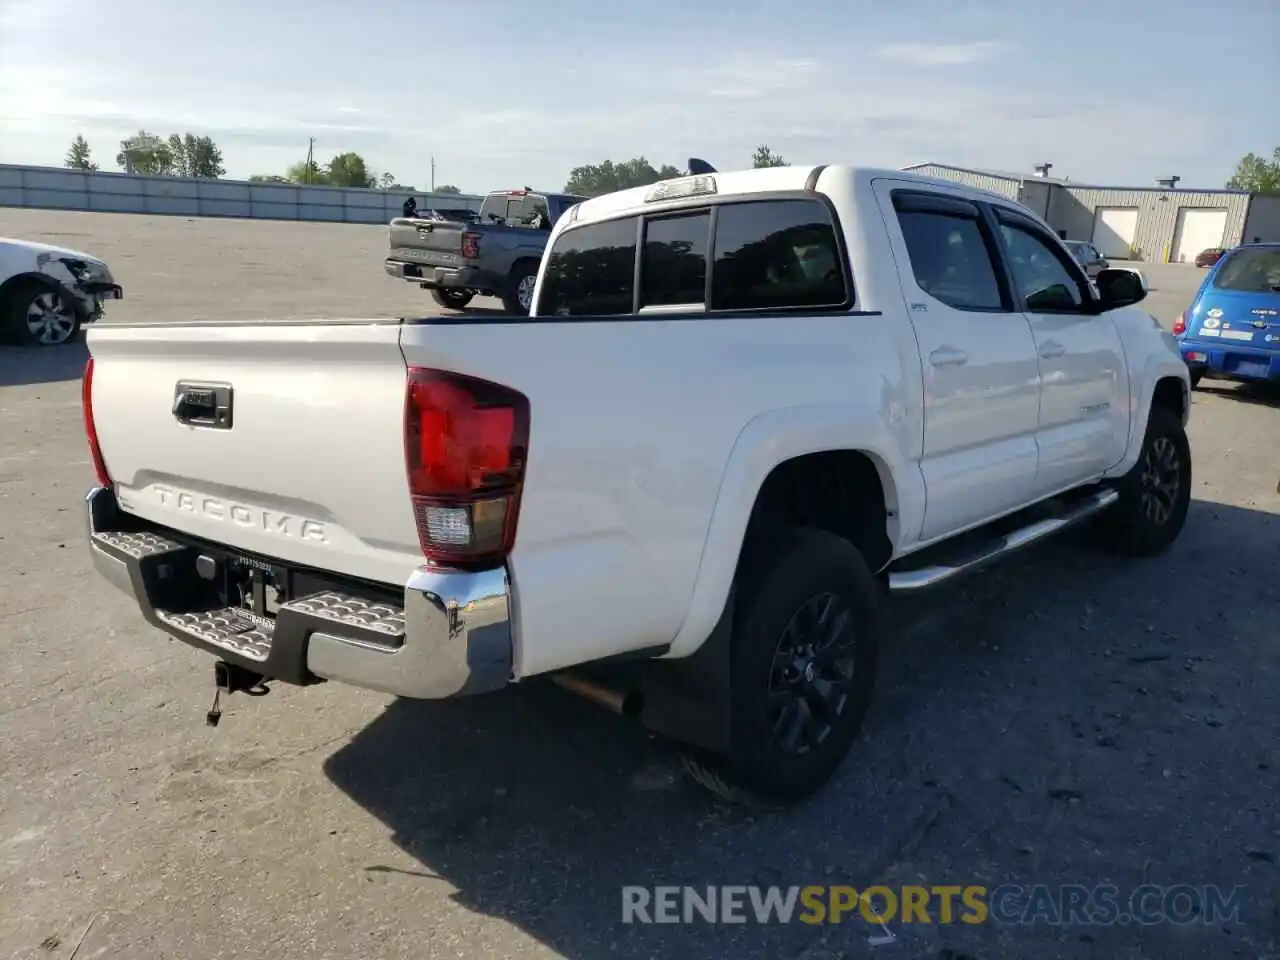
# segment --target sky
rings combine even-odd
[[[791,163],[842,163],[895,168],[924,161],[1031,172],[1035,163],[1053,162],[1052,174],[1083,183],[1150,186],[1160,177],[1179,175],[1182,187],[1221,187],[1245,152],[1269,155],[1280,143],[1279,79],[1280,4],[1273,0],[1015,3],[1010,0],[757,0],[658,0],[610,5],[576,0],[382,0],[376,3],[311,0],[303,5],[237,0],[0,0],[0,162],[60,165],[73,136],[85,136],[101,169],[112,170],[121,139],[138,130],[208,134],[222,147],[228,177],[278,173],[305,157],[311,136],[320,160],[357,150],[372,168],[425,191],[435,157],[436,179],[474,193],[514,186],[560,189],[574,166],[641,156],[682,168],[692,155],[725,169],[748,166],[754,146],[764,143]]]

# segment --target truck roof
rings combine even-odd
[[[823,177],[841,178],[849,182],[864,182],[876,178],[889,178],[962,191],[978,197],[992,198],[1007,201],[1007,197],[993,192],[947,180],[895,169],[837,165],[803,165],[718,172],[707,175],[714,178],[717,196],[750,194],[764,192],[803,190],[814,171],[821,171]],[[598,220],[645,209],[647,197],[657,184],[649,184],[585,200],[578,206],[575,222]],[[694,178],[687,176],[659,182],[674,183]]]

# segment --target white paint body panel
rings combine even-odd
[[[671,644],[670,656],[689,655],[704,642],[724,609],[751,509],[761,485],[775,465],[806,453],[843,449],[864,450],[877,465],[888,498],[888,535],[896,557],[1024,506],[1036,498],[1040,391],[1032,320],[1016,313],[989,330],[947,318],[947,338],[978,360],[963,380],[924,369],[920,325],[912,323],[899,264],[901,238],[886,226],[872,181],[885,176],[989,200],[990,194],[906,174],[829,168],[817,182],[839,213],[856,283],[858,314],[700,319],[641,318],[392,324],[373,321],[255,325],[105,326],[90,331],[98,430],[106,459],[130,511],[193,534],[278,558],[398,585],[422,562],[409,502],[401,436],[406,363],[483,377],[524,392],[531,406],[530,446],[517,537],[508,563],[514,595],[517,678],[631,651]],[[1116,377],[1113,339],[1082,336],[1064,405],[1133,383],[1135,395],[1118,395],[1107,423],[1120,425],[1059,471],[1065,484],[1094,481],[1110,456],[1114,473],[1134,461],[1153,386],[1161,375],[1187,376],[1177,352],[1136,308],[1089,321],[1117,332],[1130,370]],[[195,430],[177,424],[170,413],[174,383],[183,378],[232,382],[236,390],[232,431]],[[809,169],[783,168],[717,175],[720,193],[801,188]],[[644,189],[600,197],[578,206],[577,222],[641,209]],[[263,513],[294,521],[262,529]],[[927,428],[931,403],[941,428],[932,436]],[[566,216],[555,227],[548,249],[570,221]]]
[[[405,376],[398,323],[317,324],[98,325],[87,335],[94,362],[94,412],[99,439],[123,508],[143,518],[207,539],[278,559],[375,581],[401,585],[422,559],[409,501],[402,435]],[[219,430],[181,425],[172,414],[175,384],[183,379],[231,383],[234,389],[232,430]]]
[[[1110,314],[1088,317],[1027,313],[1040,363],[1041,386],[1037,432],[1038,466],[1033,493],[1040,498],[1078,483],[1083,476],[1100,475],[1124,458],[1128,441],[1130,376],[1121,340]]]
[[[919,536],[926,541],[988,518],[1031,498],[1037,467],[1036,439],[1040,384],[1035,343],[1026,317],[1020,313],[986,313],[959,311],[934,298],[918,286],[890,196],[892,189],[919,187],[911,181],[884,178],[873,181],[882,222],[890,237],[906,312],[918,345],[923,372],[925,423],[921,468],[929,500]],[[936,191],[959,197],[967,196],[963,188]]]

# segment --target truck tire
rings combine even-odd
[[[507,285],[502,295],[504,309],[508,314],[526,316],[531,312],[533,290],[539,265],[535,262],[520,262],[514,266],[508,278]]]
[[[462,310],[470,303],[474,296],[471,291],[442,288],[431,289],[431,296],[438,305],[444,308],[454,310]]]
[[[784,804],[798,801],[817,791],[834,775],[859,735],[872,699],[878,648],[886,631],[880,585],[857,549],[847,541],[817,528],[784,528],[755,559],[744,558],[741,595],[748,598],[736,614],[731,646],[730,743],[727,754],[713,755],[690,748],[683,755],[685,769],[695,782],[725,799],[747,803]]]
[[[1176,539],[1184,526],[1190,500],[1192,479],[1190,447],[1180,416],[1166,408],[1152,407],[1139,461],[1118,483],[1119,500],[1099,516],[1096,528],[1103,544],[1116,552],[1135,557],[1154,556],[1166,550]]]
[[[39,282],[23,282],[12,288],[0,306],[0,325],[11,340],[23,346],[34,347],[56,346],[74,341],[81,329],[82,319],[79,309],[62,293]]]

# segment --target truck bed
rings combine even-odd
[[[749,452],[765,419],[808,417],[835,431],[847,423],[883,423],[880,390],[848,392],[866,370],[899,368],[898,346],[884,325],[845,312],[828,315],[724,318],[706,322],[673,322],[667,318],[435,317],[405,322],[363,321],[252,324],[108,325],[88,334],[95,363],[94,401],[101,447],[126,512],[195,536],[271,558],[397,586],[423,565],[405,469],[404,436],[406,366],[453,371],[509,387],[529,398],[530,420],[527,462],[514,547],[506,561],[516,608],[515,674],[523,676],[638,649],[664,647],[686,634],[700,642],[720,613],[738,545],[717,539],[741,535],[764,464],[754,461],[783,451]],[[235,421],[231,430],[195,429],[174,421],[174,385],[184,379],[233,385]],[[895,437],[848,437],[895,457]]]

